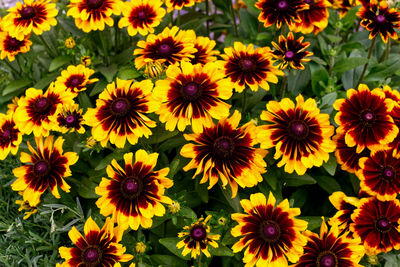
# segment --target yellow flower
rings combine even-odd
[[[91,57],[89,56],[84,56],[80,59],[82,66],[83,64],[86,68],[87,67],[91,65]]]
[[[20,40],[10,36],[10,34],[6,32],[0,32],[0,58],[3,59],[7,57],[9,61],[13,61],[15,60],[15,56],[20,53],[27,53],[30,49],[32,43],[29,39],[30,35],[25,36]]]
[[[146,76],[150,78],[155,79],[159,77],[164,73],[164,69],[163,64],[158,61],[150,61],[145,65],[145,69],[144,72]]]
[[[96,78],[90,78],[95,72],[94,70],[87,68],[83,65],[79,65],[75,66],[73,65],[69,65],[66,70],[61,71],[61,76],[57,77],[55,84],[56,88],[62,88],[63,90],[67,90],[73,92],[76,96],[80,92],[86,90],[87,85],[91,84],[100,80]]]
[[[180,203],[176,201],[172,201],[172,203],[168,205],[168,211],[173,214],[177,214],[180,210]]]
[[[135,250],[137,254],[141,254],[145,253],[146,249],[146,245],[142,242],[137,242],[135,245]]]
[[[74,37],[70,37],[66,39],[65,42],[65,47],[70,49],[74,48],[76,44],[74,39],[72,38]]]

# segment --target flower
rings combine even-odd
[[[197,258],[203,252],[207,257],[211,257],[211,256],[208,250],[208,245],[217,248],[219,244],[215,241],[220,239],[220,235],[214,234],[210,234],[210,228],[207,224],[212,216],[208,215],[206,219],[202,218],[198,219],[195,223],[193,223],[189,226],[184,226],[183,232],[178,233],[178,238],[185,238],[177,243],[176,247],[179,249],[183,248],[182,255],[185,256],[190,253],[192,258]]]
[[[264,23],[264,27],[268,27],[276,23],[276,27],[279,29],[282,25],[282,23],[286,23],[289,27],[295,22],[299,22],[300,20],[299,11],[304,10],[308,6],[301,0],[258,0],[255,4],[256,8],[260,9],[261,13],[259,14],[258,19],[260,22]]]
[[[58,105],[64,106],[73,103],[73,98],[74,96],[71,92],[65,91],[61,88],[56,88],[53,82],[44,94],[42,90],[30,88],[25,92],[25,97],[21,97],[18,101],[18,106],[14,114],[14,119],[17,126],[23,134],[29,134],[33,132],[35,137],[48,136],[50,130],[53,130],[54,123],[50,118],[56,113]]]
[[[390,87],[388,85],[384,85],[382,89],[385,94],[385,97],[393,100],[398,103],[400,103],[400,92],[396,90],[394,90]]]
[[[347,146],[352,147],[356,146],[356,152],[361,153],[366,148],[372,151],[380,149],[381,145],[386,145],[393,141],[399,131],[390,114],[394,104],[393,100],[386,98],[384,92],[379,88],[370,91],[367,85],[360,84],[357,91],[354,89],[347,90],[347,99],[340,99],[336,100],[332,107],[338,111],[335,117],[335,121],[338,126],[337,132],[345,132],[345,142]]]
[[[257,135],[256,127],[252,121],[240,127],[238,127],[242,115],[236,110],[230,118],[222,118],[217,125],[205,128],[203,132],[198,134],[184,134],[185,139],[194,142],[184,145],[181,150],[180,154],[184,157],[193,159],[182,169],[185,171],[196,168],[193,178],[199,174],[204,173],[200,183],[204,183],[209,180],[209,188],[210,190],[220,179],[224,188],[228,183],[231,188],[232,192],[232,198],[236,196],[238,189],[238,184],[241,188],[254,186],[263,180],[261,173],[265,172],[266,163],[263,159],[267,153],[266,150],[253,147],[258,143],[256,139]]]
[[[307,221],[294,218],[300,214],[300,208],[290,208],[287,198],[276,206],[276,200],[272,193],[269,193],[268,201],[262,193],[250,194],[250,200],[246,199],[242,199],[240,203],[244,210],[245,214],[239,213],[235,213],[231,215],[232,219],[238,222],[238,225],[232,228],[231,233],[234,237],[241,237],[241,239],[233,245],[232,249],[235,254],[247,247],[244,255],[243,262],[248,266],[288,266],[287,259],[291,262],[297,262],[303,251],[303,247],[307,241],[305,237],[300,232],[307,228]]]
[[[23,5],[21,2],[17,2],[15,6],[9,9],[8,10],[8,14],[3,18],[2,23],[2,27],[8,32],[10,36],[15,38],[21,41],[25,39],[25,36],[30,35],[32,31],[37,35],[41,35],[45,31],[49,31],[51,27],[56,25],[57,21],[55,18],[58,13],[58,11],[55,4],[47,0],[25,0]]]
[[[50,119],[54,121],[54,126],[53,130],[58,131],[62,133],[67,133],[68,131],[72,132],[75,131],[80,134],[82,134],[85,132],[85,128],[82,125],[83,122],[82,109],[79,109],[79,104],[69,104],[71,105],[58,106],[58,110],[52,118]]]
[[[241,92],[244,90],[246,85],[248,85],[252,91],[257,91],[259,86],[265,90],[269,90],[269,86],[268,82],[277,83],[278,79],[276,75],[282,75],[284,73],[271,64],[274,62],[271,59],[271,50],[267,47],[261,47],[254,49],[253,43],[247,47],[240,42],[235,42],[234,47],[224,48],[225,55],[220,55],[224,60],[224,65],[225,75],[229,77],[234,86],[236,91]]]
[[[360,180],[360,187],[370,195],[375,196],[381,201],[390,200],[395,199],[400,191],[400,159],[392,157],[392,151],[372,151],[370,156],[361,158],[359,162],[360,169],[355,173]]]
[[[145,69],[144,72],[147,77],[154,79],[160,78],[164,73],[164,68],[163,64],[158,61],[150,61],[145,65]]]
[[[7,114],[11,114],[15,113],[15,111],[18,106],[19,97],[15,97],[13,98],[11,103],[7,104]]]
[[[299,39],[295,40],[292,32],[289,32],[287,39],[282,35],[279,36],[279,44],[274,43],[276,42],[271,42],[275,49],[272,53],[273,56],[276,60],[281,61],[278,66],[279,68],[284,69],[288,66],[294,69],[298,69],[303,70],[304,68],[303,62],[308,62],[312,59],[306,57],[312,56],[314,53],[304,50],[311,45],[308,41],[303,43],[304,38],[302,35]]]
[[[222,101],[222,99],[229,99],[232,94],[232,85],[215,63],[208,63],[204,65],[199,64],[193,65],[188,62],[183,62],[179,65],[170,65],[166,71],[167,77],[165,80],[158,80],[152,94],[162,103],[160,108],[155,112],[160,115],[159,120],[164,123],[167,130],[172,131],[177,127],[179,131],[184,131],[187,125],[191,125],[192,129],[195,133],[200,133],[204,127],[212,127],[212,118],[219,119],[229,116],[229,111],[230,105]]]
[[[92,149],[93,149],[97,142],[96,141],[92,136],[91,136],[87,138],[86,143],[86,147]]]
[[[137,242],[135,245],[135,249],[136,253],[140,254],[144,254],[146,250],[146,245],[142,242]]]
[[[195,41],[194,45],[194,48],[198,50],[194,53],[194,56],[190,61],[192,65],[199,64],[203,64],[203,65],[209,62],[214,62],[218,59],[215,57],[221,53],[217,50],[212,50],[215,48],[216,44],[215,40],[210,40],[208,37],[198,36]]]
[[[73,65],[69,65],[66,70],[61,71],[61,76],[57,77],[55,82],[55,86],[72,92],[76,95],[80,92],[86,90],[86,86],[93,83],[98,81],[99,79],[95,78],[89,79],[95,72],[94,70],[87,68],[83,65],[79,65],[75,66]]]
[[[174,9],[179,10],[180,10],[184,7],[190,7],[194,5],[196,1],[200,1],[198,0],[166,0],[165,3],[167,7],[167,11],[170,12],[174,10]]]
[[[262,112],[261,119],[268,122],[269,124],[261,126],[258,136],[262,148],[268,148],[275,147],[276,151],[274,157],[276,159],[282,158],[277,167],[285,166],[285,172],[291,173],[295,171],[300,175],[304,174],[308,168],[315,166],[320,166],[329,159],[329,153],[335,150],[335,143],[330,139],[334,132],[334,127],[330,125],[328,114],[321,114],[314,99],[309,98],[305,102],[301,93],[296,99],[296,106],[291,99],[285,98],[279,102],[271,101],[267,104],[267,110]]]
[[[123,17],[119,20],[118,24],[119,28],[127,27],[128,34],[131,36],[135,36],[139,32],[143,37],[149,33],[154,33],[154,28],[158,26],[166,13],[165,9],[161,7],[163,2],[159,0],[139,0],[137,1],[125,2],[123,7],[122,12]]]
[[[121,1],[117,0],[71,0],[67,7],[69,8],[67,12],[67,16],[71,16],[75,19],[75,23],[77,28],[81,29],[85,32],[89,32],[93,30],[98,30],[103,31],[106,23],[110,27],[114,25],[113,17],[112,19],[111,14],[120,15],[121,11]]]
[[[53,144],[54,136],[48,136],[43,143],[43,137],[35,138],[37,150],[35,150],[28,141],[28,147],[31,154],[21,152],[20,162],[28,164],[26,164],[13,170],[13,173],[17,178],[11,186],[14,191],[23,191],[23,200],[28,201],[30,206],[37,206],[40,201],[40,197],[48,187],[56,198],[60,198],[60,195],[58,191],[58,185],[64,192],[69,192],[70,187],[64,180],[65,177],[71,176],[70,166],[76,163],[78,159],[78,155],[74,152],[67,152],[63,154],[63,147],[64,139],[60,136]]]
[[[65,44],[64,44],[66,48],[71,49],[73,49],[76,45],[75,40],[72,38],[74,37],[70,37],[65,40]]]
[[[134,55],[140,55],[135,60],[135,65],[136,69],[140,69],[144,67],[147,62],[163,60],[166,66],[184,61],[188,61],[194,57],[194,53],[197,51],[194,47],[194,41],[196,38],[194,30],[186,30],[188,31],[181,30],[176,26],[170,28],[166,27],[159,35],[149,34],[147,37],[146,41],[142,40],[137,43],[138,48],[134,50]]]
[[[63,267],[88,266],[120,266],[119,262],[128,262],[134,257],[129,254],[124,254],[126,249],[120,242],[122,238],[123,230],[119,227],[115,227],[112,221],[108,217],[101,230],[98,226],[90,216],[85,223],[84,228],[84,238],[74,225],[68,233],[69,237],[76,247],[69,248],[60,246],[59,251],[61,258],[67,260],[60,265]]]
[[[357,14],[361,20],[360,25],[370,31],[369,39],[372,39],[379,33],[383,41],[387,43],[389,37],[397,41],[398,36],[395,30],[400,28],[400,13],[397,9],[393,8],[389,8],[387,2],[383,1],[371,0],[369,5],[363,5],[360,9]]]
[[[91,65],[91,57],[89,56],[84,56],[80,59],[82,66],[83,64],[86,68],[87,67]]]
[[[304,248],[304,252],[297,263],[292,267],[305,267],[309,266],[332,267],[336,266],[345,267],[359,267],[359,262],[364,255],[364,247],[359,243],[361,242],[360,238],[353,238],[349,236],[349,232],[340,232],[337,225],[333,225],[329,230],[323,218],[319,235],[307,230],[304,233],[308,240]]]
[[[293,24],[290,30],[296,32],[300,32],[304,34],[308,34],[312,32],[315,34],[317,34],[327,27],[328,23],[329,14],[328,9],[331,5],[328,0],[303,0],[307,5],[308,8],[304,10],[298,12],[300,19],[300,21]]]
[[[16,155],[18,151],[20,143],[22,142],[22,134],[16,126],[13,118],[11,113],[7,115],[0,113],[0,160],[4,160],[10,152],[14,155]]]
[[[353,222],[350,226],[351,231],[353,232],[355,237],[360,237],[363,245],[364,245],[367,255],[375,255],[383,252],[387,253],[393,249],[397,250],[400,249],[400,235],[399,231],[400,207],[399,200],[396,199],[388,201],[380,201],[373,197],[361,199],[358,207],[351,216]]]
[[[156,123],[148,118],[144,113],[150,113],[159,109],[160,104],[152,96],[153,83],[149,80],[144,80],[140,82],[135,82],[132,80],[121,80],[117,78],[116,84],[114,83],[108,84],[106,88],[99,96],[96,102],[96,108],[89,108],[84,117],[85,123],[92,127],[92,134],[95,139],[100,142],[103,147],[107,146],[108,141],[122,149],[127,141],[132,144],[136,144],[139,138],[143,136],[147,138],[152,134],[150,128],[156,127]]]
[[[356,208],[358,207],[359,199],[355,197],[347,196],[344,192],[338,191],[332,194],[329,199],[333,206],[338,210],[334,216],[328,221],[331,226],[336,225],[340,231],[347,231],[350,229],[350,225],[353,221],[352,222],[351,216]]]
[[[330,0],[328,1],[332,4],[332,8],[337,9],[339,10],[339,14],[340,18],[343,18],[351,8],[359,4],[360,1],[356,0]]]
[[[394,157],[400,157],[400,135],[397,135],[392,142],[387,145],[386,149],[391,149]],[[396,126],[400,129],[400,102],[397,101],[395,101],[399,103],[395,103],[392,110],[390,114]]]
[[[18,210],[19,211],[24,211],[24,215],[23,219],[25,220],[27,219],[32,215],[36,213],[37,213],[38,210],[37,206],[30,206],[28,201],[20,200],[16,200],[15,203],[20,206]],[[21,192],[20,193],[19,191],[20,195],[22,195]]]
[[[176,201],[172,201],[171,204],[168,205],[168,211],[173,214],[177,214],[180,210],[181,209],[180,204],[180,203]]]
[[[0,32],[0,58],[3,59],[7,57],[9,61],[13,61],[15,60],[15,56],[20,53],[27,53],[30,49],[30,45],[31,47],[32,43],[29,39],[29,35],[25,36],[20,40],[10,36],[11,35],[7,32]]]
[[[153,216],[163,216],[165,213],[165,207],[160,203],[171,204],[172,200],[164,194],[165,189],[172,187],[173,181],[166,177],[169,171],[169,167],[156,171],[153,170],[157,162],[158,153],[147,154],[144,150],[140,149],[135,152],[135,162],[133,162],[133,153],[124,153],[125,169],[121,168],[115,159],[112,160],[111,164],[106,167],[107,174],[110,179],[103,178],[98,187],[95,188],[95,193],[101,196],[95,203],[99,208],[102,215],[107,216],[112,214],[113,220],[117,222],[119,226],[125,229],[129,227],[134,230],[138,229],[140,225],[144,228],[151,228]]]

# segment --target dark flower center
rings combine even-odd
[[[81,79],[80,79],[76,77],[75,77],[71,79],[70,82],[70,87],[78,87],[81,83]]]
[[[312,3],[312,0],[303,0],[304,2],[304,3],[308,4]]]
[[[158,48],[159,53],[164,56],[166,56],[170,54],[171,54],[172,50],[172,47],[170,45],[166,44],[161,44]]]
[[[286,10],[288,8],[288,4],[287,1],[279,1],[277,7],[278,5],[278,9],[282,10]]]
[[[386,20],[385,16],[381,15],[377,15],[379,16],[376,16],[375,20],[377,23],[382,24],[386,22]]]
[[[383,232],[387,232],[391,229],[391,225],[390,221],[386,218],[381,218],[376,221],[375,225],[378,231]]]
[[[142,20],[146,19],[146,12],[142,10],[143,11],[139,11],[137,14],[138,18]]]
[[[286,51],[285,54],[285,58],[289,60],[293,59],[293,58],[295,54],[293,51]]]
[[[30,19],[34,17],[35,17],[36,13],[35,9],[33,7],[29,6],[25,7],[20,11],[20,14],[22,18],[28,20],[26,19]]]
[[[338,266],[337,263],[337,259],[336,255],[329,251],[325,251],[325,252],[320,253],[317,260],[317,266],[320,267],[334,267]]]
[[[193,96],[197,94],[199,90],[199,88],[198,84],[194,82],[191,82],[189,83],[184,86],[183,87],[183,93],[188,96]]]
[[[75,117],[72,115],[68,115],[65,120],[67,120],[65,121],[69,124],[73,124],[75,121]]]
[[[50,108],[50,104],[48,99],[45,97],[41,97],[37,99],[35,103],[35,108],[38,113],[47,113]]]
[[[130,104],[128,100],[124,98],[118,98],[112,103],[111,108],[112,112],[117,116],[125,116],[128,112],[130,108]]]
[[[252,61],[248,59],[245,59],[240,61],[240,66],[243,71],[246,71],[253,70],[255,65]]]
[[[301,140],[305,139],[308,135],[309,133],[309,129],[307,125],[306,125],[304,121],[293,121],[289,123],[289,128],[288,126],[289,134],[290,136],[297,140]]]
[[[139,185],[137,181],[133,179],[129,179],[124,182],[123,189],[127,194],[136,194],[138,192],[139,186]]]
[[[86,2],[89,8],[93,9],[97,9],[101,7],[103,3],[103,1],[101,0],[87,0]]]
[[[367,110],[363,112],[361,116],[363,120],[367,123],[368,123],[374,120],[374,115],[371,111]]]
[[[394,169],[390,166],[385,167],[382,171],[382,177],[386,180],[390,180],[394,178],[396,173]]]
[[[135,177],[127,177],[121,184],[121,191],[124,197],[128,199],[133,199],[137,197],[141,192],[143,189],[143,184],[141,180]]]
[[[232,156],[235,149],[235,145],[233,141],[230,137],[223,136],[218,138],[214,141],[213,150],[214,155],[218,158],[221,159],[226,159],[231,157]]]
[[[35,163],[33,167],[34,173],[39,176],[45,176],[49,173],[50,169],[50,164],[48,162],[44,160],[40,160]]]
[[[14,47],[19,46],[19,45],[21,41],[16,40],[18,39],[13,38],[9,38],[8,41],[8,46],[10,47]]]
[[[272,221],[265,221],[261,226],[261,234],[265,241],[270,242],[274,242],[278,240],[281,234],[279,225],[276,222]]]
[[[11,138],[10,139],[11,135],[11,131],[7,129],[6,129],[2,132],[1,136],[3,140],[10,140]]]
[[[200,241],[206,238],[207,233],[204,227],[200,226],[196,226],[194,227],[193,227],[190,233],[190,234],[193,240]]]
[[[101,254],[100,250],[96,247],[88,247],[83,253],[84,262],[88,264],[95,266],[94,263],[99,263],[100,261]]]

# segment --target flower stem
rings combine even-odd
[[[246,109],[247,95],[246,87],[243,92],[242,107],[242,114],[245,114]]]
[[[46,48],[51,57],[54,57],[52,58],[56,57],[56,54],[54,54],[50,47],[43,37],[42,35],[37,35],[41,41],[42,43]]]
[[[233,20],[235,33],[236,37],[240,36],[239,35],[238,32],[238,28],[235,15],[234,11],[233,4],[232,0],[230,2],[231,15]]]
[[[102,32],[98,31],[99,38],[101,42],[104,56],[106,64],[108,65],[110,63],[109,61],[108,52],[105,40],[103,35]]]
[[[389,37],[389,40],[388,40],[385,52],[385,60],[387,61],[389,59],[390,47],[391,43],[391,39]]]
[[[376,42],[376,37],[374,37],[371,43],[369,50],[367,60],[368,58],[368,60],[364,66],[363,70],[362,71],[361,75],[359,79],[356,88],[361,83],[363,78],[364,78],[365,73],[369,64],[369,61],[372,55],[373,50]]]
[[[19,76],[20,76],[20,72],[15,69],[8,60],[9,59],[5,59],[1,62],[5,62],[8,67]]]
[[[282,80],[280,91],[280,96],[282,100],[284,97],[287,84],[288,80],[288,74],[285,73]]]

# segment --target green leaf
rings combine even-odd
[[[93,88],[90,93],[90,96],[92,96],[96,95],[100,93],[105,89],[107,85],[107,81],[103,79],[101,79],[97,82],[96,82],[95,86]]]
[[[353,69],[366,64],[368,61],[368,59],[367,58],[359,57],[354,57],[352,58],[345,58],[341,60],[338,61],[334,66],[333,71],[340,73]]]
[[[111,65],[106,67],[107,66],[103,66],[98,68],[100,72],[106,79],[108,83],[111,83],[113,81],[114,77],[118,70],[116,63]]]
[[[182,209],[180,210],[184,217],[191,219],[194,221],[197,220],[197,216],[195,212],[191,209],[188,207],[184,206],[180,208]]]
[[[317,95],[321,95],[321,93],[323,90],[321,84],[327,84],[329,79],[329,74],[327,70],[323,67],[321,65],[311,64],[310,63],[311,73],[311,81],[312,91]]]
[[[323,164],[323,168],[333,177],[336,171],[337,165],[337,161],[335,156],[333,155],[335,154],[331,154],[328,161],[327,162]]]
[[[123,150],[119,149],[117,149],[112,153],[108,155],[100,161],[98,165],[95,168],[96,172],[98,170],[104,169],[105,167],[111,163],[112,159],[118,160],[117,161],[122,159],[123,157]]]
[[[137,71],[137,70],[129,68],[124,68],[126,69],[122,69],[119,71],[117,76],[121,79],[125,80],[129,80],[134,79],[142,75]]]
[[[385,260],[385,262],[384,267],[396,267],[400,266],[400,255],[392,254],[383,254],[382,256]]]
[[[151,260],[155,263],[155,266],[161,266],[159,265],[165,266],[169,266],[174,267],[174,266],[178,267],[185,266],[186,264],[186,262],[179,258],[174,256],[168,255],[163,255],[155,254],[150,256]]]
[[[337,191],[341,191],[341,188],[339,184],[334,178],[327,176],[315,176],[315,178],[319,186],[323,189],[330,194]]]
[[[97,188],[98,184],[93,182],[90,178],[86,177],[82,178],[76,178],[77,180],[79,179],[79,183],[76,184],[77,188],[77,191],[80,196],[87,199],[96,199],[100,197],[95,193],[95,188],[96,186]]]
[[[147,144],[155,144],[160,143],[178,134],[180,132],[176,130],[171,132],[172,131],[165,130],[164,126],[160,126],[153,129],[152,130],[152,134],[148,139],[144,139],[143,142]]]
[[[25,80],[20,80],[14,81],[7,85],[3,91],[2,94],[4,96],[18,90],[19,89],[26,87],[28,87],[32,82],[33,81],[23,79]]]
[[[182,255],[183,247],[182,249],[178,249],[176,246],[176,245],[180,240],[180,239],[175,237],[171,237],[169,238],[163,238],[159,239],[159,243],[166,247],[169,251],[180,258],[185,260],[189,260],[190,258],[190,254],[183,256]]]
[[[317,182],[314,178],[307,174],[301,175],[299,175],[295,173],[289,174],[285,173],[284,175],[285,185],[288,186],[298,187],[299,186],[311,184],[315,184]]]
[[[45,88],[53,81],[59,76],[59,72],[56,72],[49,74],[39,80],[33,87],[39,89],[43,89]]]
[[[237,194],[235,198],[232,198],[232,193],[231,188],[230,186],[226,186],[225,189],[221,187],[223,186],[219,183],[220,188],[225,198],[228,203],[233,209],[236,212],[240,212],[242,209],[240,204],[240,200],[238,195]]]
[[[263,180],[267,182],[268,184],[272,189],[274,192],[277,188],[278,181],[277,177],[277,173],[272,169],[271,169],[266,172],[266,173],[262,175],[264,178]]]
[[[68,63],[70,63],[72,58],[69,56],[59,56],[55,58],[51,61],[51,62],[49,66],[49,72],[51,72]]]
[[[308,216],[304,217],[302,216],[297,218],[304,220],[308,222],[308,226],[307,229],[312,231],[318,229],[320,226],[322,222],[322,218],[318,216]]]
[[[230,257],[234,256],[234,255],[233,251],[229,248],[225,246],[220,245],[216,248],[215,248],[211,246],[208,247],[210,251],[210,254],[216,256],[230,256]]]
[[[196,181],[195,185],[195,189],[196,193],[197,193],[203,202],[208,203],[208,192],[207,185],[206,183],[200,184]]]

